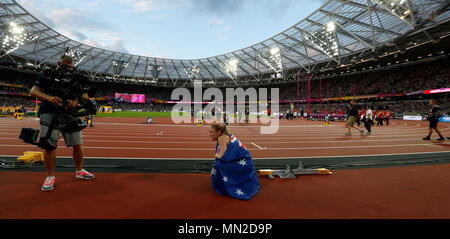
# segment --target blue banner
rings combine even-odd
[[[440,118],[440,122],[450,122],[450,116],[444,116]]]

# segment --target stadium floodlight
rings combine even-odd
[[[145,83],[148,84],[152,84],[156,85],[158,81],[158,79],[154,79],[150,80],[146,80]]]
[[[283,69],[281,53],[281,51],[279,47],[273,47],[267,52],[261,54],[260,57],[266,65],[270,67],[276,74],[274,74],[278,76],[282,75]]]
[[[227,62],[223,64],[221,64],[221,66],[225,71],[228,76],[233,80],[237,79],[238,75],[238,71],[239,61],[238,59],[232,59]]]
[[[190,79],[192,80],[197,79],[200,72],[200,67],[198,66],[189,66],[184,68],[189,78]]]
[[[72,57],[73,58],[74,66],[76,66],[80,64],[86,57],[86,55],[80,52],[73,50],[69,50],[69,53],[68,51],[67,55]]]
[[[151,72],[152,77],[154,80],[158,79],[161,72],[164,68],[162,66],[154,65],[147,65],[147,69]]]
[[[408,24],[415,25],[415,21],[412,9],[412,6],[409,0],[371,0],[375,3],[386,10],[390,12],[394,15],[398,17],[402,20],[408,23]]]
[[[275,47],[271,49],[270,52],[272,55],[275,55],[280,53],[280,49],[277,47]]]
[[[116,78],[118,78],[123,71],[128,67],[129,63],[124,61],[117,60],[113,60],[112,62],[112,66],[115,79]]]
[[[326,24],[320,30],[313,32],[309,32],[303,36],[304,38],[330,57],[337,60],[339,63],[339,43],[337,35],[337,24],[333,21],[331,21]]]
[[[336,25],[334,21],[329,22],[326,26],[327,33],[328,32],[335,32],[336,28]]]
[[[26,31],[26,29],[18,24],[14,22],[10,22],[8,26],[8,28],[3,34],[1,38],[1,44],[2,56],[9,54],[25,44],[30,42],[36,40],[39,36],[31,32]]]

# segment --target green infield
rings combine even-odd
[[[103,117],[167,117],[171,117],[171,112],[143,112],[125,111],[120,111],[122,112],[106,113],[97,113],[96,116]],[[185,116],[190,116],[190,114],[188,113],[184,113]],[[234,114],[230,116],[232,117],[236,117]],[[180,116],[183,116],[181,113]],[[253,117],[255,116],[250,116]]]

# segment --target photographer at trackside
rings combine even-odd
[[[56,147],[58,139],[61,133],[63,134],[65,143],[67,147],[73,147],[73,156],[76,168],[76,178],[88,180],[96,178],[94,175],[83,169],[83,155],[81,130],[85,128],[80,121],[80,119],[72,114],[68,113],[80,106],[80,102],[89,99],[89,84],[88,79],[78,73],[73,64],[73,60],[70,56],[64,55],[58,62],[58,69],[54,70],[47,70],[38,79],[30,92],[31,95],[42,100],[38,113],[40,120],[40,141],[39,146],[45,150],[44,155],[48,175],[41,188],[42,191],[50,191],[54,189],[55,179]]]

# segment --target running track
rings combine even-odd
[[[427,127],[426,122],[409,122],[400,120],[392,121],[391,126],[374,127],[372,136],[361,136],[355,130],[352,137],[344,136],[346,129],[337,122],[328,128],[320,123],[303,120],[287,121],[282,119],[279,133],[272,135],[261,135],[259,126],[244,127],[240,126],[231,126],[231,130],[249,149],[254,158],[268,158],[315,157],[365,155],[400,154],[440,152],[450,151],[450,140],[442,142],[434,141],[423,141],[422,139],[427,133]],[[156,119],[155,125],[143,125],[144,118],[96,118],[95,127],[86,129],[83,133],[83,142],[86,158],[92,157],[99,158],[157,158],[178,159],[182,158],[199,159],[213,159],[215,143],[210,141],[208,134],[209,128],[186,125],[178,126],[170,124],[169,119]],[[21,155],[24,151],[37,150],[35,146],[23,143],[18,137],[21,127],[31,127],[38,128],[38,121],[31,119],[27,119],[20,121],[9,118],[0,118],[0,156],[14,156]],[[66,148],[61,140],[59,149],[56,154],[60,157],[72,157],[71,149]],[[450,136],[450,124],[441,124],[440,129],[444,135]]]
[[[177,218],[181,219],[240,218],[290,218],[303,219],[318,218],[322,219],[389,218],[450,218],[450,191],[445,189],[450,188],[450,164],[350,170],[335,170],[332,176],[304,176],[291,180],[271,180],[261,177],[261,191],[250,201],[240,201],[213,193],[208,174],[97,173],[94,181],[80,181],[75,179],[73,172],[59,172],[55,191],[44,193],[39,191],[45,172],[0,171],[0,218],[105,218]],[[283,121],[280,131],[277,135],[261,136],[257,127],[232,127],[231,129],[249,148],[254,158],[309,157],[359,155],[429,153],[450,151],[449,142],[425,141],[421,139],[428,132],[425,123],[394,121],[390,127],[374,127],[374,136],[342,136],[346,131],[339,123],[327,128],[316,122],[299,121]],[[121,158],[199,158],[212,159],[214,144],[208,140],[208,128],[174,126],[160,118],[151,126],[142,124],[143,119],[97,118],[95,128],[88,128],[84,133],[85,156],[90,157]],[[25,151],[38,149],[20,142],[17,138],[21,127],[38,127],[37,121],[28,119],[19,121],[4,117],[0,122],[0,155],[19,155]],[[62,146],[57,152],[59,157],[71,157],[71,151]],[[449,124],[441,124],[442,132],[449,137]]]

